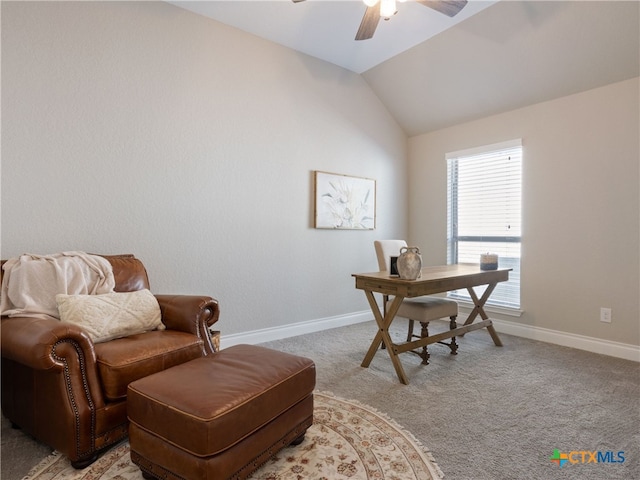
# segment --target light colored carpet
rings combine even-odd
[[[411,384],[406,386],[399,384],[387,352],[380,350],[367,369],[359,367],[377,328],[373,321],[354,325],[267,343],[262,345],[312,358],[317,365],[317,390],[331,392],[343,398],[355,399],[388,415],[409,431],[432,452],[447,480],[505,480],[538,478],[571,480],[640,479],[640,367],[638,363],[501,334],[504,347],[495,347],[486,330],[474,331],[459,339],[458,355],[450,355],[447,346],[431,345],[431,365],[420,365],[421,358],[407,353],[400,356]],[[7,422],[3,418],[2,443],[2,480],[18,480],[51,451],[6,426]],[[560,467],[551,461],[555,448],[564,453],[575,451],[625,452],[623,463],[576,463]],[[406,324],[396,322],[392,335],[397,338],[405,334]]]
[[[307,431],[304,441],[298,446],[285,448],[251,476],[249,480],[298,480],[302,478],[312,480],[340,479],[351,480],[436,480],[441,478],[441,473],[428,451],[421,446],[410,433],[405,431],[389,418],[356,401],[345,400],[323,392],[316,392],[314,396],[314,423]],[[90,466],[82,470],[75,470],[64,456],[54,453],[31,471],[25,480],[142,480],[143,476],[138,467],[131,462],[129,444],[125,441],[108,451]]]
[[[507,480],[522,479],[621,480],[640,479],[640,363],[501,334],[504,347],[496,347],[485,330],[474,331],[459,339],[458,355],[450,355],[448,347],[441,345],[430,346],[430,365],[422,365],[419,357],[408,352],[400,356],[410,382],[406,387],[399,383],[388,354],[383,350],[378,351],[369,368],[359,367],[377,329],[374,321],[263,344],[268,347],[308,356],[316,362],[318,370],[317,388],[330,391],[345,398],[355,398],[388,414],[411,432],[431,450],[447,480]],[[578,463],[560,467],[550,460],[555,448],[564,453],[576,451],[625,452],[624,463]],[[406,334],[406,322],[395,322],[392,336],[399,342]],[[432,322],[434,332],[447,329],[445,322]]]

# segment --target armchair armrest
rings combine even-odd
[[[2,317],[1,344],[2,356],[11,359],[31,368],[41,370],[53,369],[58,363],[56,359],[56,346],[62,341],[69,341],[77,344],[85,354],[87,361],[95,363],[95,352],[93,348],[93,342],[83,330],[75,325],[58,321],[53,319],[48,319],[25,317]]]
[[[3,317],[1,321],[1,344],[2,357],[12,360],[34,370],[42,370],[60,374],[65,370],[78,378],[83,378],[96,406],[101,406],[104,402],[97,375],[96,356],[93,343],[89,336],[80,328],[72,324],[62,322],[52,319],[47,319],[27,317]]]
[[[217,300],[207,296],[179,295],[155,295],[161,310],[162,320],[167,329],[181,331],[194,334],[205,341],[205,349],[207,354],[215,352],[209,329],[219,318],[219,305]]]

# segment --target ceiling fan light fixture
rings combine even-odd
[[[380,16],[386,19],[388,19],[397,13],[396,4],[396,0],[380,0],[381,4],[380,5]]]
[[[363,2],[367,7],[371,7],[375,6],[378,2],[380,0],[363,0]]]

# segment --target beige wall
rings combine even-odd
[[[406,234],[406,208],[406,137],[360,76],[162,2],[2,2],[2,258],[27,252],[43,254],[75,249],[98,253],[135,253],[148,267],[153,292],[210,294],[220,299],[222,312],[219,327],[225,335],[367,311],[365,295],[355,290],[351,273],[377,269],[372,240]],[[313,169],[378,179],[378,228],[374,231],[333,231],[312,229]]]
[[[505,321],[634,345],[640,345],[639,277],[640,269],[639,130],[639,82],[638,78],[419,136],[409,138],[410,240],[422,248],[425,263],[436,264],[446,262],[446,153],[522,137],[524,152],[523,170],[522,306],[524,313],[520,318],[494,316]],[[611,324],[600,323],[600,307],[612,307],[613,320]]]
[[[2,88],[1,255],[4,259],[24,252],[43,253],[76,249],[106,253],[134,252],[147,264],[154,292],[212,294],[222,302],[221,328],[226,335],[367,311],[364,295],[354,289],[350,273],[377,269],[372,240],[405,236],[421,247],[427,264],[446,262],[446,152],[523,137],[524,155],[523,317],[506,321],[638,345],[639,312],[638,79],[412,138],[408,140],[360,76],[161,2],[2,2]],[[378,228],[374,231],[319,231],[311,228],[313,169],[357,175],[378,179]],[[600,306],[613,308],[613,324],[599,323]]]

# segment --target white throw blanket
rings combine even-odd
[[[56,294],[100,294],[113,292],[115,281],[111,264],[103,257],[76,251],[44,255],[25,254],[7,261],[3,266],[2,297],[0,301],[1,315],[60,319],[56,301]]]

